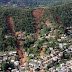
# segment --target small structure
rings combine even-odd
[[[31,65],[33,67],[37,67],[38,65],[38,64],[34,62],[30,62],[29,65]]]
[[[18,66],[19,65],[19,61],[15,61],[14,64],[14,66]]]

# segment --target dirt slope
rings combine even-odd
[[[23,65],[25,61],[28,61],[26,55],[25,55],[22,47],[22,43],[21,39],[16,38],[18,39],[16,40],[17,42],[17,48],[18,58],[20,62],[20,65]],[[17,36],[16,35],[14,28],[13,21],[11,17],[10,16],[6,16],[6,20],[8,25],[8,29],[9,29],[13,36]]]
[[[39,23],[40,21],[43,17],[43,11],[44,13],[43,9],[35,9],[37,10],[33,10],[32,15],[33,13],[33,17],[35,20],[35,24],[36,30],[35,39],[37,37],[39,33],[39,29],[40,25]]]
[[[13,24],[13,21],[11,17],[10,16],[6,16],[6,20],[8,25],[8,29],[9,29],[13,36],[15,36],[15,32]]]

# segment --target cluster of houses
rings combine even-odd
[[[72,72],[72,60],[70,60],[65,63],[60,64],[60,67],[57,67],[57,68],[53,66],[53,67],[48,70],[51,72]]]
[[[16,38],[21,38],[23,40],[27,38],[30,38],[34,36],[35,35],[31,33],[30,35],[26,35],[26,33],[21,31],[17,32],[14,34],[18,37]],[[5,34],[5,38],[8,38],[14,36],[10,33],[6,35]]]
[[[38,72],[38,70],[41,72],[42,71],[43,72],[47,71],[47,66],[53,66],[49,68],[49,72],[67,72],[71,70],[72,70],[72,60],[66,62],[66,64],[62,63],[61,65],[60,63],[60,67],[56,67],[52,65],[56,62],[61,63],[62,58],[63,56],[63,52],[60,52],[60,51],[53,48],[54,47],[49,47],[50,53],[49,55],[42,55],[38,57],[40,58],[34,59],[30,59],[30,61],[25,63],[23,64],[25,65],[23,65],[19,67],[18,68],[19,64],[19,62],[20,61],[16,60],[17,52],[15,51],[5,52],[1,52],[0,55],[1,56],[0,59],[0,64],[4,62],[10,63],[14,64],[15,69],[11,69],[9,66],[8,70],[10,70],[12,72]],[[69,52],[72,53],[72,44],[71,47],[70,45],[68,49],[71,49],[69,50],[65,49],[65,52],[66,50],[69,54]],[[32,57],[36,56],[33,54],[28,54],[26,51],[25,53],[26,55]],[[47,47],[46,44],[45,46],[41,46],[43,47]],[[62,44],[65,45],[67,44]],[[0,70],[1,72],[1,67]],[[10,56],[7,56],[8,55]]]
[[[57,40],[56,44],[57,44],[59,49],[55,49],[57,48],[47,46],[48,43],[51,43],[52,45],[53,41],[45,42],[43,46],[40,47],[48,49],[46,48],[50,49],[49,50],[45,52],[48,53],[47,55],[43,54],[45,55],[41,55],[38,57],[36,59],[34,54],[28,54],[28,52],[25,52],[26,56],[31,57],[33,58],[31,59],[27,62],[24,63],[24,65],[20,66],[19,65],[20,62],[17,60],[17,52],[16,51],[12,51],[8,52],[9,51],[4,52],[0,52],[0,71],[2,71],[1,66],[2,63],[5,62],[14,64],[14,67],[16,68],[13,69],[9,67],[8,70],[12,72],[72,72],[72,60],[70,60],[65,63],[62,62],[62,60],[64,52],[67,52],[70,56],[72,53],[72,47],[71,43],[72,41],[68,38],[69,37],[65,35],[67,34],[61,34]],[[53,29],[51,30],[49,34],[45,34],[42,36],[40,36],[39,34],[38,39],[41,40],[44,38],[48,39],[51,38],[55,39],[56,37],[56,35],[54,35],[56,34],[52,35]],[[22,31],[16,33],[18,37],[19,38],[23,39],[30,38],[35,34],[25,35],[25,32],[20,32]],[[61,65],[58,67],[57,67],[53,64],[57,62],[57,63]],[[12,37],[12,35],[10,34],[8,35],[6,35],[5,38]],[[35,48],[37,44],[35,44],[34,43],[33,48]],[[65,40],[68,42],[60,42],[64,40]],[[64,56],[69,56],[67,54]],[[57,32],[54,31],[55,34]],[[69,47],[66,46],[69,45]]]

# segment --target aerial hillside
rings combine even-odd
[[[0,7],[0,30],[1,28],[0,35],[1,39],[0,40],[0,50],[6,49],[7,51],[8,46],[10,46],[13,48],[11,49],[16,48],[16,44],[15,46],[16,41],[14,39],[15,38],[7,39],[6,40],[5,35],[9,33],[10,33],[10,32],[7,27],[7,23],[6,21],[5,14],[7,14],[13,18],[14,26],[16,32],[20,31],[25,32],[26,32],[26,35],[31,35],[29,34],[33,33],[38,36],[38,35],[42,36],[43,34],[48,33],[48,32],[52,27],[54,30],[59,28],[60,26],[61,28],[60,27],[62,33],[63,32],[64,32],[65,29],[64,28],[72,25],[72,3],[68,4],[67,4],[59,6],[47,8],[48,7],[42,8],[28,9],[24,9],[18,8],[20,9],[14,8],[10,8]],[[12,45],[11,39],[12,39],[14,40],[13,44]],[[30,43],[34,43],[36,41],[34,40]],[[28,47],[30,47],[30,44],[28,43],[29,44]],[[43,31],[40,30],[43,29]]]
[[[14,8],[10,6],[11,7],[6,7],[1,6],[0,9],[0,68],[1,66],[0,71],[5,72],[14,72],[18,71],[21,72],[26,70],[26,72],[29,71],[33,72],[31,70],[39,72],[41,71],[45,72],[49,71],[52,72],[56,70],[59,72],[59,71],[63,72],[67,72],[62,70],[64,70],[69,68],[69,72],[71,72],[72,61],[72,3],[65,4],[51,7],[46,7],[32,8],[28,8],[25,4],[21,2],[21,0],[16,0],[19,2],[23,5],[24,8]],[[7,6],[7,3],[11,5],[9,1],[8,3],[9,0],[7,0],[7,2],[4,1],[5,4],[6,2],[6,6]],[[15,0],[11,0],[12,2]],[[25,1],[27,2],[29,0]],[[53,0],[56,1],[58,0]],[[23,9],[26,8],[28,9]],[[32,0],[34,1],[36,0]],[[68,62],[69,60],[69,64]],[[63,67],[62,65],[63,63]],[[22,0],[23,1],[25,0]]]

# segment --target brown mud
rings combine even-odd
[[[36,31],[35,37],[36,39],[39,33],[40,28],[39,30],[40,27],[40,24],[39,23],[42,18],[43,18],[43,14],[44,10],[42,9],[35,9],[37,10],[33,10],[32,15],[33,13],[33,18],[35,19],[35,23]]]
[[[17,43],[17,49],[18,59],[20,62],[20,66],[24,64],[24,62],[28,61],[28,60],[25,54],[24,53],[22,46],[22,40],[19,38],[16,39]],[[10,16],[6,16],[6,20],[8,25],[8,28],[12,34],[12,35],[16,37],[17,36],[17,32],[15,33],[13,21],[11,17]]]

